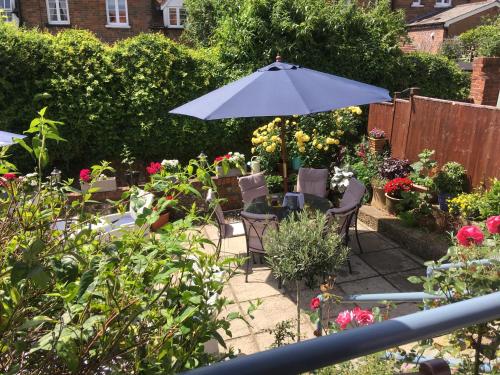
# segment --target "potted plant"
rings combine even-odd
[[[230,152],[222,156],[215,157],[214,163],[216,167],[217,177],[224,177],[241,176],[245,171],[245,156],[238,152]]]
[[[344,264],[347,258],[348,248],[342,244],[342,240],[334,229],[326,231],[327,219],[321,212],[304,210],[281,222],[278,229],[269,229],[264,236],[264,247],[266,251],[266,258],[275,276],[281,279],[284,283],[291,282],[295,283],[297,300],[297,337],[300,341],[300,280],[306,280],[307,285],[314,285],[314,276],[322,276],[335,275],[338,268]]]
[[[409,178],[405,177],[399,178],[399,177],[394,179],[387,182],[384,187],[385,194],[386,200],[386,206],[389,213],[396,215],[399,210],[398,206],[403,200],[402,192],[409,192],[412,188],[413,183]]]
[[[126,170],[125,175],[127,183],[129,187],[138,185],[140,172],[133,169],[136,159],[132,154],[131,151],[127,145],[124,145],[121,155],[123,159],[122,159],[121,163],[126,166]]]
[[[343,168],[334,167],[334,173],[330,181],[330,195],[331,199],[336,206],[342,195],[346,190],[349,185],[350,180],[354,174],[345,167]]]
[[[386,210],[386,203],[385,192],[384,188],[387,181],[379,176],[375,176],[371,181],[372,191],[372,199],[370,204],[374,207],[382,210]]]
[[[431,175],[435,173],[435,170],[437,166],[437,162],[433,158],[435,152],[434,150],[424,149],[419,155],[419,160],[411,165],[412,171],[410,175],[411,178],[414,183],[413,190],[419,192],[423,193],[427,193],[432,190],[433,186],[433,180]]]
[[[369,148],[371,152],[378,153],[382,153],[384,149],[386,143],[385,132],[382,130],[377,128],[373,128],[369,133]]]
[[[442,166],[441,170],[435,175],[433,180],[435,188],[438,194],[438,200],[440,209],[447,212],[448,210],[448,205],[447,200],[465,191],[467,180],[467,173],[464,167],[460,163],[454,162],[448,162]]]
[[[79,178],[82,192],[86,193],[89,189],[93,189],[92,193],[93,192],[103,192],[116,191],[117,189],[116,177],[110,177],[105,174],[105,172],[114,172],[114,169],[111,167],[109,162],[103,161],[100,165],[96,165],[91,167],[91,169],[83,169],[80,171]]]
[[[391,158],[385,158],[379,168],[379,173],[381,177],[388,180],[392,180],[396,178],[400,178],[408,176],[412,170],[409,161],[405,159]]]

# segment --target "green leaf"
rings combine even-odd
[[[11,270],[11,281],[14,285],[18,283],[22,280],[26,278],[29,272],[29,267],[26,263],[22,262],[15,262]]]
[[[224,339],[222,337],[217,331],[214,331],[213,334],[214,337],[221,346],[225,349],[227,349],[227,346]]]
[[[19,330],[24,330],[39,326],[44,323],[55,323],[58,321],[46,316],[35,316],[30,320],[26,320],[19,328]]]

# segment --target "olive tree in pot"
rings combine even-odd
[[[334,274],[337,269],[347,261],[348,249],[344,244],[334,225],[329,228],[327,218],[323,213],[316,211],[301,211],[280,223],[279,230],[271,229],[267,231],[264,240],[267,260],[275,276],[279,278],[284,282],[295,282],[296,286],[297,306],[297,340],[300,340],[300,281],[306,280],[311,286],[315,276],[325,277]]]
[[[448,205],[447,200],[465,191],[467,186],[467,173],[464,167],[460,163],[454,162],[448,162],[442,166],[441,170],[434,176],[434,184],[436,191],[437,189],[439,206],[442,211],[448,211]]]

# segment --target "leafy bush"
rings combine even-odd
[[[486,218],[491,216],[500,214],[500,180],[496,179],[492,180],[490,188],[486,191],[481,200],[480,208],[479,208],[482,218]]]
[[[454,162],[448,162],[442,166],[441,170],[435,175],[433,180],[435,187],[439,193],[448,194],[453,196],[465,191],[467,183],[467,173],[464,167],[460,163]]]
[[[265,177],[266,183],[268,187],[270,193],[278,193],[283,191],[283,177],[279,175],[267,175],[266,173]]]
[[[134,228],[120,236],[103,234],[95,224],[100,223],[100,216],[87,213],[85,207],[91,197],[90,191],[80,200],[69,202],[67,193],[73,191],[68,181],[60,185],[42,181],[41,173],[18,178],[11,173],[14,169],[2,150],[0,162],[0,219],[0,288],[2,299],[0,314],[0,373],[46,373],[57,374],[80,373],[176,373],[213,362],[220,358],[205,352],[204,343],[215,338],[224,345],[219,332],[229,333],[230,320],[241,317],[233,313],[223,319],[220,314],[228,302],[221,294],[224,285],[232,273],[231,260],[221,261],[202,250],[208,241],[193,230],[193,221],[204,222],[204,218],[197,215],[195,209],[186,212],[186,218],[169,224],[154,235],[148,235],[147,229],[157,220],[165,205],[175,205],[180,195],[200,194],[191,187],[190,179],[200,177],[203,184],[212,184],[208,171],[203,163],[193,161],[176,175],[175,182],[168,180],[162,193],[172,195],[172,200],[160,199],[154,207],[148,208],[136,187],[114,205],[121,213],[130,199],[139,209]],[[44,118],[45,110],[30,125],[35,137],[24,145],[36,159],[38,172],[48,159],[46,140],[58,138],[58,123]]]
[[[419,160],[411,165],[412,171],[410,175],[411,178],[414,183],[424,186],[428,188],[433,188],[433,180],[431,176],[437,166],[437,162],[433,159],[435,152],[434,150],[425,149],[420,153],[418,154]]]
[[[119,42],[110,48],[88,32],[77,30],[66,30],[54,36],[34,30],[16,29],[0,22],[0,62],[2,66],[0,73],[0,128],[19,133],[26,128],[25,118],[31,118],[40,107],[49,106],[50,115],[67,124],[59,130],[67,141],[52,151],[49,165],[55,165],[71,176],[75,176],[78,170],[104,159],[118,161],[124,144],[140,162],[175,158],[185,162],[204,151],[210,158],[228,149],[248,150],[247,141],[250,126],[234,121],[203,122],[192,118],[167,114],[169,110],[197,97],[219,85],[219,68],[213,54],[189,49],[159,34],[144,34]],[[22,170],[29,171],[30,163],[26,157],[16,155],[16,162]]]
[[[408,160],[405,159],[389,158],[384,159],[384,160],[379,168],[379,173],[381,177],[388,180],[392,180],[396,178],[402,178],[408,176],[412,169]]]

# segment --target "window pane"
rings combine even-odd
[[[177,9],[172,7],[170,8],[169,9],[169,21],[170,25],[175,26],[179,25],[178,24],[177,21]]]
[[[184,25],[187,17],[187,14],[185,8],[180,8],[179,12],[180,14],[180,24],[183,25]]]

